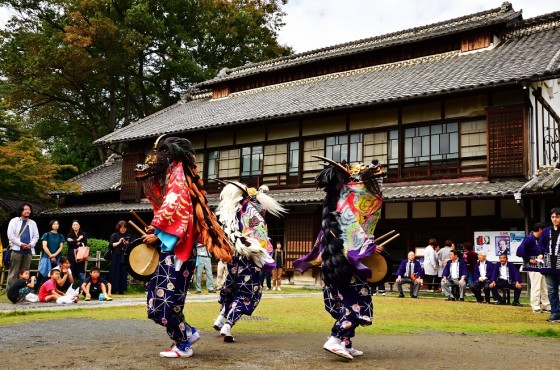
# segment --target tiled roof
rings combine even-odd
[[[211,100],[207,98],[178,103],[97,140],[96,145],[154,137],[164,134],[182,133],[210,128],[310,114],[325,111],[345,110],[353,107],[368,106],[423,97],[518,83],[544,77],[551,77],[560,74],[560,56],[557,49],[560,44],[560,12],[541,17],[542,23],[528,19],[526,26],[520,27],[506,35],[498,46],[471,53],[451,52],[295,81],[231,94],[225,98]]]
[[[386,202],[395,201],[420,200],[445,200],[464,199],[468,197],[493,198],[513,198],[513,194],[527,182],[523,179],[512,178],[492,181],[477,181],[420,185],[386,185],[384,189],[384,198]],[[84,205],[63,207],[57,211],[50,211],[47,213],[72,214],[113,213],[123,213],[131,210],[140,211],[152,211],[151,205],[145,201],[140,203],[108,203],[93,205]],[[288,205],[319,204],[324,197],[324,191],[313,189],[299,189],[292,191],[273,191],[269,194],[280,203]],[[216,207],[219,201],[218,194],[209,194],[208,199],[209,206]]]
[[[114,155],[105,162],[105,163],[79,175],[69,180],[80,185],[80,193],[92,193],[112,191],[120,191],[121,184],[122,162],[122,157]]]
[[[25,199],[16,199],[9,197],[0,196],[0,207],[7,211],[9,213],[17,213],[19,207],[24,203],[30,203],[34,214],[41,212],[41,210],[45,208],[45,205],[32,201],[31,202]]]
[[[490,181],[469,181],[454,183],[449,183],[403,186],[393,186],[387,185],[383,192],[385,201],[396,200],[431,200],[442,199],[449,200],[468,197],[487,197],[485,198],[493,197],[498,198],[513,197],[513,194],[524,184],[526,180],[522,178],[510,178],[508,179],[498,179]]]
[[[98,204],[67,206],[60,207],[60,209],[50,209],[42,213],[45,215],[70,215],[91,214],[102,213],[100,214],[117,213],[127,213],[133,210],[137,212],[144,212],[152,211],[152,207],[150,203],[146,201],[138,203],[127,203],[117,202]]]
[[[203,82],[198,85],[202,87],[212,85],[216,83],[241,77],[300,65],[353,54],[421,41],[478,28],[511,22],[516,19],[521,20],[521,11],[514,11],[510,4],[506,2],[501,7],[432,24],[374,37],[341,44],[262,62],[247,65],[222,71],[216,78]]]
[[[520,191],[523,194],[550,192],[554,191],[560,184],[560,169],[553,167],[542,167],[537,170],[536,175],[521,188]]]

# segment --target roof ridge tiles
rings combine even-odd
[[[503,42],[510,39],[529,35],[540,32],[546,31],[551,29],[560,27],[560,11],[554,12],[531,18],[525,20],[514,27],[505,31],[500,37]]]
[[[430,30],[437,31],[441,31],[447,28],[452,29],[458,25],[465,24],[472,22],[480,21],[493,15],[493,17],[486,22],[489,24],[495,24],[497,19],[505,21],[519,17],[522,11],[514,11],[509,3],[504,3],[501,7],[475,13],[434,23],[380,35],[338,44],[291,55],[245,65],[233,68],[227,68],[225,73],[214,78],[200,83],[198,86],[210,85],[216,82],[230,79],[248,74],[254,71],[259,71],[262,67],[289,64],[290,61],[295,62],[299,59],[305,59],[318,60],[322,56],[326,57],[335,56],[342,52],[343,53],[370,47],[376,47],[372,43],[378,42],[378,47],[383,47],[389,45],[394,44],[395,40],[402,39],[408,35],[418,37],[419,33]],[[427,34],[419,39],[428,38],[431,34]],[[382,41],[386,41],[383,45]]]
[[[107,167],[117,164],[117,162],[122,162],[122,157],[117,157],[119,158],[114,159],[111,161],[107,161],[76,176],[68,180],[70,182],[75,182],[80,179],[84,177],[100,170]]]
[[[455,50],[444,53],[437,54],[383,64],[376,65],[367,67],[317,76],[271,85],[235,92],[230,94],[230,97],[250,95],[264,91],[269,91],[279,89],[284,87],[305,85],[313,82],[329,80],[345,77],[369,73],[376,71],[400,68],[401,67],[417,65],[434,61],[452,58],[460,55],[460,51]]]

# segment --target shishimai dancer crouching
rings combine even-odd
[[[216,213],[223,228],[234,246],[235,250],[232,263],[228,263],[228,274],[225,282],[220,292],[219,302],[221,306],[219,314],[214,323],[214,329],[219,330],[225,342],[233,342],[234,338],[230,331],[242,315],[252,315],[260,301],[262,295],[261,270],[270,271],[275,267],[275,263],[267,251],[267,245],[271,247],[264,215],[266,211],[276,216],[280,216],[285,211],[283,207],[267,194],[262,188],[258,191],[243,184],[235,182],[230,182],[224,187],[220,195],[220,201]]]
[[[202,182],[197,172],[194,151],[188,139],[169,137],[162,141],[160,136],[155,144],[152,153],[147,156],[145,163],[137,166],[136,173],[137,179],[143,181],[144,193],[154,208],[154,216],[143,239],[148,244],[160,243],[159,261],[148,285],[147,307],[148,317],[166,328],[167,332],[173,343],[170,349],[160,352],[160,356],[169,358],[190,357],[193,353],[191,345],[200,338],[198,331],[187,323],[183,312],[184,304],[195,266],[195,257],[193,247],[197,240],[218,258],[231,262],[232,247],[219,225],[215,216],[208,207]]]
[[[373,233],[380,216],[382,200],[382,179],[384,175],[380,166],[376,161],[368,167],[360,163],[350,167],[344,162],[340,164],[319,156],[329,164],[315,179],[318,186],[323,187],[326,193],[323,203],[321,231],[310,254],[295,261],[294,268],[302,272],[320,263],[324,286],[323,291],[325,308],[336,321],[331,330],[331,335],[322,348],[349,360],[364,353],[352,347],[352,340],[356,327],[371,325],[373,309],[370,286],[367,281],[372,275],[372,271],[359,260],[374,254],[386,253],[374,242]]]

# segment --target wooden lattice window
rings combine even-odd
[[[524,176],[526,172],[527,162],[527,134],[526,136],[527,115],[525,106],[515,106],[491,108],[487,109],[488,135],[488,162],[489,160],[488,173],[488,177]]]
[[[286,264],[285,268],[289,270],[293,270],[293,261],[301,257],[306,255],[311,251],[316,235],[313,235],[313,216],[309,214],[292,214],[285,219],[286,241]]]
[[[139,201],[142,196],[141,184],[135,180],[134,171],[135,168],[138,163],[143,163],[145,156],[138,154],[123,155],[122,173],[121,180],[121,186],[120,201]]]

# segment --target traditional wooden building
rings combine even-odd
[[[219,190],[215,178],[243,181],[250,185],[268,184],[272,195],[290,210],[284,219],[268,218],[271,239],[283,241],[287,249],[288,267],[295,258],[308,252],[319,229],[320,203],[324,193],[315,189],[314,178],[323,165],[313,154],[351,162],[378,160],[387,168],[382,215],[378,225],[378,235],[395,228],[402,236],[389,247],[395,259],[403,258],[409,249],[426,245],[429,238],[452,239],[459,243],[473,239],[473,232],[479,230],[525,230],[529,222],[547,219],[547,209],[560,203],[557,191],[560,111],[560,11],[526,20],[506,2],[498,8],[438,23],[267,61],[224,70],[215,78],[199,84],[196,90],[174,105],[97,140],[94,145],[109,147],[126,142],[123,158],[78,177],[84,187],[82,197],[67,196],[60,208],[61,215],[90,217],[101,223],[122,219],[130,208],[142,212],[149,219],[151,210],[133,176],[133,166],[142,161],[158,136],[165,134],[189,138],[196,149],[199,168],[209,191],[209,198],[215,205]]]

